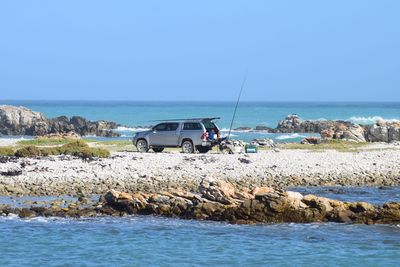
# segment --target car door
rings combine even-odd
[[[149,135],[150,146],[151,145],[159,145],[163,143],[163,133],[166,131],[167,127],[167,123],[161,123],[153,127],[152,131]]]
[[[177,146],[179,134],[178,127],[179,129],[179,123],[160,123],[153,128],[153,132],[149,135],[150,145],[155,146]]]
[[[178,144],[179,135],[180,129],[180,123],[176,122],[172,122],[174,123],[167,123],[167,131],[165,131],[164,138],[165,141],[168,146],[177,146]]]

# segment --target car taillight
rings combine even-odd
[[[201,137],[202,141],[207,141],[207,132],[203,132],[202,136]]]

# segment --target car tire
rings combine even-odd
[[[185,153],[194,153],[194,148],[193,143],[189,140],[185,140],[184,142],[183,140],[182,147],[182,152]]]
[[[147,141],[143,139],[141,139],[137,141],[136,145],[137,151],[143,153],[148,152],[149,149]]]
[[[208,147],[198,146],[197,149],[199,153],[204,153],[202,154],[209,152],[211,149]]]
[[[153,147],[152,150],[157,153],[159,153],[163,151],[165,149],[162,147]]]

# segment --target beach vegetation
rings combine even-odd
[[[14,156],[15,151],[14,150],[12,147],[4,146],[2,147],[0,147],[0,156]]]
[[[55,137],[48,138],[46,137],[38,137],[38,138],[27,140],[22,140],[17,143],[18,145],[25,146],[32,146],[30,145],[39,146],[50,146],[67,144],[67,143],[71,142],[71,139]]]
[[[81,140],[75,140],[77,141],[70,142],[64,145],[57,147],[48,147],[40,148],[36,146],[26,146],[19,149],[15,152],[15,156],[20,157],[35,157],[40,156],[61,155],[69,155],[76,156],[82,158],[91,158],[96,157],[105,158],[110,156],[110,151],[100,148],[93,148],[88,146],[87,143]]]
[[[125,145],[132,145],[132,140],[109,140],[105,141],[102,141],[96,142],[97,144],[102,145],[122,145],[120,146]]]
[[[282,144],[281,147],[285,149],[300,149],[318,151],[331,150],[335,150],[341,152],[357,152],[358,150],[359,149],[364,147],[368,145],[368,143],[366,142],[353,142],[342,140],[328,140],[326,141],[322,141],[321,143],[317,144]]]
[[[133,145],[131,140],[108,140],[106,141],[99,141],[95,143],[95,146],[101,148],[105,149],[109,151],[115,152],[128,151],[136,151],[136,149]]]
[[[32,146],[26,146],[19,149],[15,152],[15,156],[18,157],[33,157],[42,156],[42,150],[35,146],[30,145]]]

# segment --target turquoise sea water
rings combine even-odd
[[[145,216],[133,216],[121,218],[70,219],[54,218],[38,218],[23,220],[13,217],[0,217],[0,266],[365,266],[398,266],[400,259],[400,225],[355,225],[330,223],[312,224],[232,225],[225,223],[192,221]],[[399,201],[400,191],[398,187],[380,189],[374,188],[337,188],[301,188],[300,191],[354,201],[365,200],[365,196],[374,203],[382,203],[388,200]]]
[[[43,112],[47,117],[54,117],[64,115],[70,116],[77,115],[93,120],[111,120],[126,126],[119,129],[125,138],[130,137],[140,126],[144,127],[155,124],[154,120],[215,116],[222,117],[217,123],[226,133],[231,121],[235,103],[231,102],[165,102],[103,101],[99,102],[89,101],[22,101],[0,100],[0,104],[22,105],[37,111]],[[350,120],[357,123],[369,124],[381,118],[392,120],[400,120],[400,102],[386,103],[333,103],[303,102],[242,102],[239,106],[233,128],[244,126],[253,127],[260,125],[275,127],[279,121],[289,114],[295,113],[304,119],[335,119]],[[271,138],[277,141],[297,141],[308,134],[281,134],[281,135],[261,133],[235,132],[233,138],[248,140],[255,138]]]

